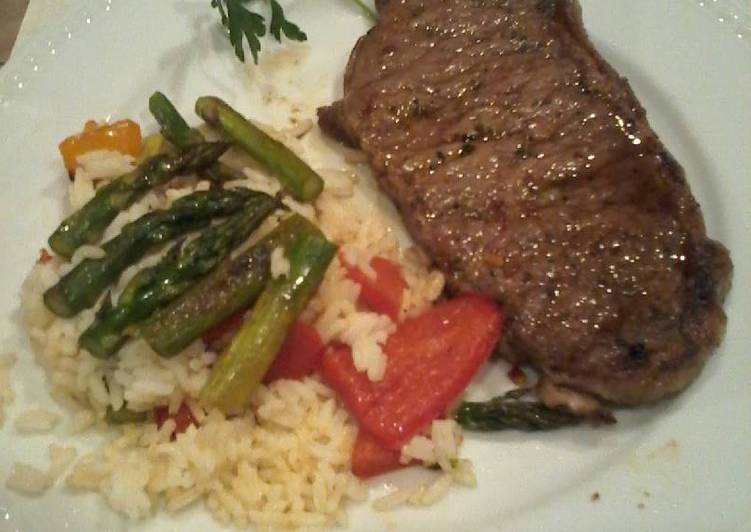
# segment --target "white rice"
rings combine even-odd
[[[401,462],[406,464],[412,460],[417,460],[427,465],[439,465],[442,470],[450,472],[453,468],[453,462],[458,459],[458,449],[462,441],[462,433],[457,423],[452,419],[440,419],[432,422],[429,432],[425,435],[418,435],[412,438],[402,449]]]
[[[281,277],[289,275],[290,269],[290,263],[285,255],[285,251],[283,247],[277,247],[272,252],[270,256],[270,271],[271,277],[275,279]]]
[[[135,160],[132,156],[115,151],[109,150],[94,150],[79,155],[76,160],[77,167],[75,176],[77,180],[88,181],[92,181],[106,179],[124,174],[132,170],[135,165]]]
[[[50,464],[47,471],[43,471],[32,465],[20,462],[14,462],[11,474],[5,483],[7,488],[22,494],[36,496],[44,494],[73,461],[77,454],[75,448],[52,444],[48,448],[49,460]]]
[[[281,189],[279,182],[267,179],[265,175],[254,169],[247,166],[243,168],[243,173],[246,177],[246,180],[236,181],[232,181],[226,184],[228,187],[241,186],[249,186],[258,191],[273,195],[277,194]]]
[[[338,256],[333,261],[320,287],[317,295],[310,305],[312,311],[317,313],[318,317],[314,323],[324,342],[336,341],[351,345],[354,365],[358,370],[366,373],[370,379],[376,381],[381,379],[384,374],[386,359],[381,346],[395,329],[395,325],[388,316],[359,309],[357,302],[360,289],[359,285],[347,278]]]
[[[201,426],[191,428],[170,442],[170,430],[158,431],[154,424],[125,427],[121,436],[102,449],[86,456],[75,466],[67,481],[68,487],[101,491],[113,507],[131,517],[144,517],[161,502],[174,511],[199,498],[205,498],[209,508],[220,522],[244,526],[251,522],[261,524],[257,517],[262,516],[276,526],[302,526],[312,519],[319,524],[334,524],[338,518],[341,504],[359,493],[357,483],[349,471],[349,460],[355,428],[347,413],[338,404],[331,391],[313,377],[300,381],[277,381],[268,387],[262,386],[251,400],[255,411],[229,420],[217,411],[203,412]]]
[[[104,257],[106,254],[104,250],[100,247],[91,245],[83,245],[74,252],[69,264],[73,267],[77,266],[80,262],[86,259],[98,259]]]
[[[76,458],[77,452],[75,448],[71,446],[64,446],[55,444],[51,444],[48,448],[48,451],[50,463],[47,474],[53,482],[57,480],[60,477]]]
[[[26,410],[15,419],[15,428],[18,433],[23,434],[35,434],[48,432],[54,428],[60,420],[60,416],[53,412],[39,408]]]
[[[73,267],[57,258],[35,265],[22,286],[22,318],[33,346],[48,373],[52,396],[73,408],[67,430],[74,434],[102,424],[107,408],[146,411],[166,404],[173,413],[186,402],[198,424],[171,440],[175,422],[169,419],[159,430],[154,423],[111,428],[115,436],[109,443],[77,460],[66,480],[67,487],[100,493],[115,510],[134,518],[146,517],[160,507],[172,512],[201,500],[219,522],[242,527],[250,525],[278,527],[333,526],[344,522],[347,501],[367,499],[367,488],[350,473],[350,460],[356,425],[330,390],[316,376],[297,381],[282,380],[259,388],[252,398],[252,408],[239,417],[227,418],[217,411],[206,411],[195,401],[217,357],[198,341],[173,358],[161,358],[143,340],[130,341],[114,358],[98,360],[77,346],[78,337],[94,318],[95,308],[70,319],[59,319],[42,304],[42,293]],[[417,314],[442,294],[444,276],[429,268],[427,258],[416,249],[402,247],[383,208],[356,192],[366,169],[347,163],[349,150],[335,161],[321,148],[320,132],[308,122],[299,122],[287,131],[267,130],[305,158],[325,178],[326,187],[314,205],[305,205],[286,198],[285,205],[316,223],[328,237],[340,245],[347,262],[374,276],[369,260],[378,255],[399,263],[407,285],[400,316]],[[351,345],[356,367],[374,381],[383,377],[387,361],[381,346],[397,326],[386,316],[366,311],[358,305],[359,286],[349,279],[337,255],[302,318],[314,325],[325,342],[336,341]],[[421,456],[426,463],[438,463],[450,478],[396,498],[413,505],[437,499],[459,476],[458,469],[468,470],[457,457],[456,427],[437,422],[426,441],[418,440],[405,448],[404,460]],[[104,241],[117,235],[124,225],[191,192],[208,188],[208,183],[189,176],[145,194],[143,199],[118,215],[104,235]],[[133,162],[120,156],[98,154],[82,159],[68,196],[73,210],[94,194],[94,185],[112,175],[126,171]],[[75,455],[75,450],[55,450],[48,473],[19,463],[7,483],[13,489],[31,494],[44,492]],[[230,187],[243,186],[275,194],[280,186],[246,156],[233,150],[222,160],[242,170],[245,179],[226,184]],[[115,298],[139,268],[160,260],[157,253],[124,273],[112,292]],[[290,264],[281,249],[272,255],[272,275],[287,275]],[[55,420],[38,418],[18,422],[24,430],[43,430]],[[102,255],[101,247],[84,245],[74,256],[74,261]],[[0,386],[0,415],[12,392]],[[272,228],[267,220],[251,241]],[[8,376],[0,359],[0,383]]]
[[[472,488],[476,486],[476,479],[471,462],[459,458],[458,452],[462,439],[461,429],[454,420],[450,419],[434,420],[426,434],[414,436],[402,449],[400,461],[405,464],[416,461],[428,466],[439,466],[441,471],[434,479],[408,487],[399,488],[373,502],[373,508],[379,511],[392,510],[402,505],[425,506],[433,504],[444,496],[453,484],[458,484]]]
[[[108,150],[96,150],[80,155],[77,159],[77,167],[74,180],[69,187],[69,202],[71,211],[78,209],[94,196],[96,182],[110,177],[121,175],[130,171],[134,168],[134,160],[131,156]]]
[[[13,466],[11,474],[5,483],[7,488],[22,494],[34,496],[40,495],[47,491],[52,485],[49,475],[45,472],[31,465],[17,461]]]
[[[68,428],[69,433],[73,435],[81,433],[94,426],[98,419],[97,413],[89,409],[80,409],[75,411],[71,416]]]

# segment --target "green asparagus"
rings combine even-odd
[[[246,176],[241,172],[219,161],[214,164],[202,170],[201,175],[213,183],[219,185],[231,181],[237,181],[246,179]]]
[[[582,418],[564,410],[551,408],[541,403],[524,400],[520,397],[528,391],[524,390],[514,390],[485,402],[462,402],[454,415],[457,422],[468,430],[487,431],[510,429],[526,431],[535,431],[550,430],[579,423]]]
[[[116,411],[110,406],[108,406],[106,412],[105,418],[107,422],[113,425],[118,425],[145,422],[148,418],[148,412],[137,412],[129,410],[124,406],[120,409]]]
[[[162,93],[156,90],[149,99],[149,109],[159,125],[162,133],[166,139],[176,146],[183,149],[192,144],[203,142],[205,137],[199,132],[191,128],[177,110],[169,99]]]
[[[172,356],[183,350],[193,341],[235,313],[247,307],[257,298],[267,281],[269,274],[269,257],[274,247],[285,246],[300,234],[318,232],[315,226],[299,215],[293,215],[283,221],[268,235],[248,250],[234,258],[227,260],[186,292],[183,296],[157,311],[138,327],[138,331],[156,352],[163,356]]]
[[[93,306],[103,291],[116,280],[125,268],[137,262],[148,252],[176,237],[206,226],[213,217],[231,214],[243,208],[251,192],[245,189],[200,191],[196,192],[175,201],[169,209],[153,211],[126,225],[118,236],[102,245],[106,256],[96,259],[85,259],[44,294],[44,302],[51,311],[62,317],[71,317],[86,308]]]
[[[272,138],[261,130],[223,101],[216,97],[206,96],[198,99],[196,103],[196,111],[208,124],[220,128],[229,138],[262,164],[277,177],[285,190],[298,201],[313,201],[320,193],[323,187],[323,179],[293,152],[283,144]]]
[[[229,347],[221,354],[200,394],[202,400],[217,407],[226,412],[236,411],[244,407],[252,394],[260,383],[282,344],[290,327],[314,293],[336,251],[336,247],[319,232],[318,234],[305,234],[294,240],[288,251],[290,270],[288,275],[271,280],[264,290]]]
[[[78,343],[96,357],[105,358],[115,353],[128,339],[128,335],[124,332],[127,327],[148,318],[154,311],[180,296],[199,279],[207,275],[236,246],[246,239],[279,204],[275,199],[265,194],[257,193],[249,199],[246,207],[223,223],[212,226],[205,230],[196,238],[185,245],[178,244],[155,266],[142,270],[129,282],[115,306],[98,313],[97,318],[80,336]]]
[[[159,125],[163,136],[178,148],[185,149],[191,145],[204,141],[204,135],[196,129],[190,127],[166,95],[158,91],[149,98],[149,109]],[[214,183],[223,183],[229,181],[244,179],[244,175],[219,161],[217,161],[200,171],[204,176]]]
[[[70,258],[77,248],[84,244],[95,244],[102,236],[106,228],[119,212],[127,208],[144,195],[149,189],[167,182],[179,174],[194,171],[209,165],[216,161],[229,146],[225,143],[201,143],[190,147],[182,153],[174,156],[158,155],[145,161],[131,172],[119,177],[97,190],[96,195],[80,209],[64,220],[49,239],[49,246],[62,257]]]
[[[166,155],[175,154],[176,152],[173,147],[165,138],[161,133],[153,133],[143,139],[141,152],[138,158],[138,163],[140,164],[146,160],[161,154]]]

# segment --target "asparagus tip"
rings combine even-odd
[[[57,284],[46,291],[43,296],[43,300],[46,307],[55,314],[60,317],[67,318],[74,316],[76,314],[67,303]]]
[[[219,109],[221,105],[226,105],[220,98],[212,96],[203,96],[196,99],[195,110],[198,115],[209,124],[214,125],[218,123],[219,117]]]
[[[94,357],[100,359],[107,359],[120,349],[128,338],[124,335],[119,335],[105,334],[92,328],[88,328],[79,338],[79,345],[90,353]]]
[[[64,238],[60,238],[57,232],[51,235],[48,240],[48,244],[53,251],[60,256],[66,259],[70,259],[72,255],[75,250],[70,249],[70,247],[67,243]]]

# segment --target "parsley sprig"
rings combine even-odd
[[[363,12],[373,23],[377,22],[378,18],[377,13],[362,0],[352,0]]]
[[[249,9],[246,5],[254,2],[254,0],[211,0],[211,5],[219,11],[222,25],[227,29],[230,42],[234,48],[235,54],[240,61],[245,61],[244,41],[246,41],[254,62],[258,63],[258,54],[261,49],[261,39],[267,32],[266,19],[260,14]],[[282,39],[282,33],[287,39],[302,42],[307,40],[307,35],[295,24],[289,21],[285,16],[284,10],[277,0],[268,0],[271,10],[271,18],[268,28],[269,33],[280,43]]]

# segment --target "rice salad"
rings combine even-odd
[[[71,435],[106,428],[109,441],[81,457],[63,441],[50,447],[50,468],[46,471],[17,462],[6,487],[25,494],[42,494],[60,478],[66,489],[99,493],[114,510],[137,520],[161,511],[175,512],[195,503],[203,504],[219,523],[241,527],[307,527],[345,525],[347,505],[368,500],[368,484],[353,474],[351,460],[358,424],[337,395],[316,372],[298,379],[281,379],[260,385],[252,395],[249,407],[229,415],[198,400],[220,353],[200,338],[171,358],[160,357],[144,339],[131,339],[113,358],[97,358],[79,346],[79,337],[95,319],[97,305],[66,319],[50,311],[44,304],[43,293],[84,260],[105,255],[100,244],[79,246],[68,262],[44,249],[22,286],[21,295],[23,323],[38,359],[46,370],[51,396],[67,408],[68,416],[64,423]],[[313,203],[298,202],[287,195],[281,200],[286,210],[299,214],[317,226],[339,248],[314,295],[299,317],[314,327],[324,344],[349,347],[355,368],[373,382],[383,379],[387,364],[384,346],[400,320],[418,315],[442,296],[444,279],[417,246],[406,245],[390,204],[376,193],[370,174],[358,153],[327,141],[311,121],[301,121],[285,131],[258,125],[265,132],[288,147],[322,176],[325,186]],[[471,463],[458,457],[463,434],[453,419],[436,419],[400,449],[399,463],[421,463],[441,469],[430,481],[389,493],[371,504],[381,512],[403,505],[427,505],[436,501],[453,485],[475,486]],[[110,150],[94,150],[79,156],[68,190],[68,213],[81,208],[113,178],[133,170],[138,162],[133,156]],[[359,299],[362,286],[347,273],[353,267],[373,279],[372,261],[376,256],[390,261],[400,269],[405,286],[397,316],[391,316],[364,308]],[[211,189],[211,183],[198,174],[185,174],[154,188],[118,215],[106,229],[102,242],[116,237],[127,224],[195,192]],[[243,188],[279,195],[280,183],[250,156],[233,146],[220,160],[238,172],[238,178],[224,183],[224,189]],[[60,420],[42,412],[26,412],[15,421],[19,433],[38,433],[51,429]],[[167,251],[162,249],[126,269],[109,291],[115,301],[139,270],[157,264]],[[107,423],[108,411],[119,411],[125,407],[132,412],[149,414],[160,408],[166,411],[162,419],[113,426]],[[280,278],[290,273],[290,261],[281,246],[271,253],[271,278]],[[271,231],[284,212],[277,211],[238,249],[245,249]],[[0,421],[4,405],[13,399],[8,385],[0,388]],[[7,382],[11,356],[0,359],[0,380]],[[179,429],[176,421],[183,410],[192,422]]]

